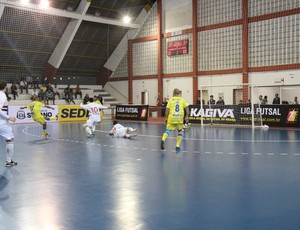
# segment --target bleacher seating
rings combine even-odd
[[[118,102],[118,101],[101,87],[103,86],[95,85],[83,85],[85,86],[80,86],[81,88],[83,98],[87,93],[91,97],[95,95],[100,95],[103,97],[104,101],[104,106],[108,106],[108,107],[119,103]],[[11,98],[10,102],[9,100],[9,105],[21,106],[25,106],[31,103],[31,93],[32,89],[28,89],[28,94],[24,93],[27,92],[24,90],[22,95],[20,89],[18,89],[18,96],[15,101],[13,98],[13,95],[10,94],[10,90],[9,91],[9,95]],[[54,91],[59,93],[61,99],[58,99],[58,96],[56,96],[55,103],[57,105],[67,105],[68,103],[63,99],[64,95],[64,89],[68,86],[66,85],[57,85],[56,88],[53,84]],[[109,110],[104,112],[104,116],[108,118],[111,117],[111,111]],[[82,101],[78,95],[77,99],[74,99],[75,103],[75,104],[79,105]],[[75,89],[77,85],[70,85],[70,88]],[[50,106],[54,103],[51,101],[48,102]],[[9,90],[11,85],[11,84],[8,84],[8,85]],[[73,105],[73,103],[70,104]]]

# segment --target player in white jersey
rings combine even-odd
[[[112,136],[116,137],[120,137],[129,138],[129,139],[135,137],[137,134],[138,129],[134,129],[130,127],[125,127],[122,125],[117,122],[119,121],[114,121],[113,123],[114,125],[112,129],[110,130],[109,134]]]
[[[94,130],[94,127],[101,121],[100,114],[100,110],[108,108],[108,107],[102,105],[97,103],[93,102],[93,98],[90,98],[88,104],[80,104],[81,107],[89,111],[89,117],[87,121],[83,126],[85,129],[87,133],[87,136],[88,138],[93,135],[92,130]]]
[[[7,85],[5,81],[0,80],[0,136],[5,139],[6,143],[6,167],[11,167],[18,164],[12,160],[12,158],[14,151],[14,142],[13,144],[14,136],[12,130],[12,128],[9,123],[9,121],[15,122],[16,118],[8,115],[8,109],[7,98],[5,93],[7,89]]]

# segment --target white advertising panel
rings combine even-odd
[[[27,109],[20,109],[25,106],[9,106],[8,108],[8,112],[9,116],[15,116],[16,118],[16,122],[14,123],[27,123],[34,122],[32,119],[30,110],[26,108]],[[41,108],[41,112],[44,116],[51,117],[55,117],[58,113],[58,106],[56,105],[51,105],[52,108],[54,108],[54,110],[48,108],[42,107]],[[56,122],[55,120],[51,121],[52,120],[48,121],[46,122]]]

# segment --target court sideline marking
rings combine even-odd
[[[300,153],[290,153],[292,154],[286,153],[282,153],[282,152],[277,154],[275,153],[257,153],[259,152],[249,153],[245,152],[239,153],[231,152],[225,153],[221,151],[212,152],[208,151],[206,151],[202,153],[199,151],[188,151],[184,150],[180,152],[183,153],[204,154],[227,155],[243,155],[264,156],[300,156]],[[49,140],[42,140],[37,143],[45,143],[49,141],[50,140],[67,142],[83,144],[95,145],[100,146],[114,148],[118,148],[121,146],[103,144],[99,143],[93,143],[77,140],[72,140],[61,138],[54,138],[50,137]],[[167,152],[175,152],[175,150],[164,150],[149,148],[139,148],[135,147],[132,149],[145,151],[149,150],[150,151]],[[26,131],[28,129],[33,127],[25,127],[22,131],[24,134],[35,137],[43,138],[42,136],[30,133]],[[137,136],[150,137],[157,137],[161,138],[161,136],[145,135],[139,135]],[[96,130],[95,131],[99,132],[108,133],[108,131]],[[205,141],[207,139],[195,139],[195,138],[192,140],[203,140]],[[184,138],[182,139],[190,140],[190,138]],[[174,139],[177,137],[169,137]],[[131,148],[129,147],[124,147],[127,148]]]

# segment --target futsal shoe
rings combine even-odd
[[[176,153],[179,153],[181,151],[180,147],[176,147],[175,149]]]
[[[5,168],[6,167],[12,167],[18,164],[16,163],[18,162],[15,162],[11,160],[10,162],[6,162]]]
[[[162,151],[163,149],[164,151],[164,145],[165,143],[162,139],[161,142],[161,147],[160,145]]]
[[[136,134],[131,134],[127,137],[130,139],[132,139],[138,135]]]
[[[50,138],[50,134],[46,133],[42,135],[44,136],[43,137],[46,139]]]
[[[133,129],[133,132],[138,132],[138,128],[134,128],[136,129]]]
[[[182,131],[186,131],[191,127],[191,123],[187,123],[183,125],[183,127]]]

